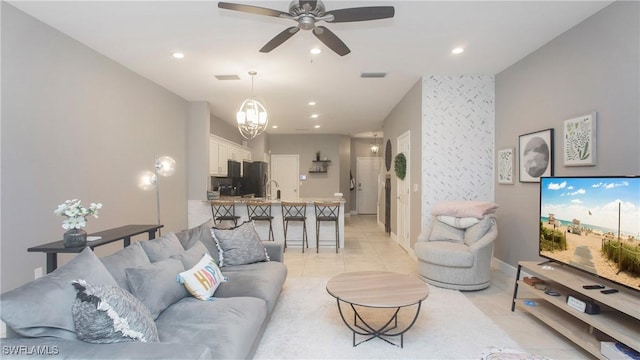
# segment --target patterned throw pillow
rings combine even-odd
[[[92,285],[83,280],[76,280],[71,283],[77,290],[76,300],[72,308],[72,312],[77,338],[90,343],[111,343],[136,341],[143,342],[159,342],[158,331],[149,311],[141,302],[128,292],[116,286]]]
[[[224,277],[213,258],[209,254],[205,254],[199,262],[192,268],[183,272],[179,273],[177,278],[178,282],[183,284],[189,293],[200,300],[207,300],[212,297],[215,291],[222,282],[226,281]]]
[[[457,217],[442,215],[440,215],[435,217],[440,221],[448,225],[461,229],[465,229],[469,227],[478,223],[480,219],[473,217]]]
[[[211,228],[211,233],[217,244],[219,252],[220,265],[221,267],[247,264],[265,261],[269,261],[266,250],[256,230],[252,221],[248,221],[236,227],[228,229]]]

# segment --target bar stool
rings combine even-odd
[[[249,220],[256,221],[269,221],[269,229],[268,240],[274,241],[274,237],[272,225],[273,216],[271,214],[271,203],[269,202],[251,201],[246,202]]]
[[[307,204],[303,202],[288,202],[282,201],[281,204],[283,220],[284,238],[284,248],[287,249],[287,234],[289,221],[302,221],[302,251],[304,254],[305,242],[308,249],[308,239],[306,225],[306,210]]]
[[[316,251],[319,252],[319,240],[320,226],[321,222],[335,222],[336,248],[336,253],[338,253],[339,245],[339,222],[340,202],[314,202],[316,219]]]
[[[232,201],[218,200],[214,200],[210,202],[211,206],[214,224],[219,223],[223,221],[233,221],[234,227],[237,226],[237,222],[240,217],[235,215],[235,203]]]

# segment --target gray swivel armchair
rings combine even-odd
[[[497,236],[497,224],[493,214],[488,214],[475,221],[471,218],[462,218],[448,217],[448,224],[438,219],[443,217],[432,216],[431,221],[426,230],[420,234],[414,246],[414,252],[418,259],[419,275],[428,283],[439,287],[462,290],[480,290],[489,286],[491,278],[491,261],[493,254],[493,243]]]

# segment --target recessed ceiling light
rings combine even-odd
[[[312,48],[310,51],[311,54],[316,55],[320,54],[323,51],[319,48]]]
[[[464,52],[464,48],[460,47],[457,47],[451,50],[452,54],[460,54]]]
[[[316,104],[316,102],[314,101],[309,101],[308,104],[310,106],[315,106]]]
[[[320,116],[317,114],[312,114],[311,117],[312,118],[316,119],[317,118]]]
[[[178,52],[174,52],[172,55],[173,57],[177,59],[181,59],[185,57],[184,53]]]
[[[316,128],[316,129],[321,127],[319,126],[321,125],[315,125],[314,128]]]
[[[272,127],[273,129],[277,129],[279,127],[277,125],[273,125]]]

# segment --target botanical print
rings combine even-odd
[[[498,151],[498,183],[505,184],[513,184],[513,176],[514,154],[514,148],[509,148],[507,149],[503,149]]]
[[[564,121],[564,162],[565,166],[586,166],[595,165],[595,140],[596,118],[595,114],[586,115]]]

